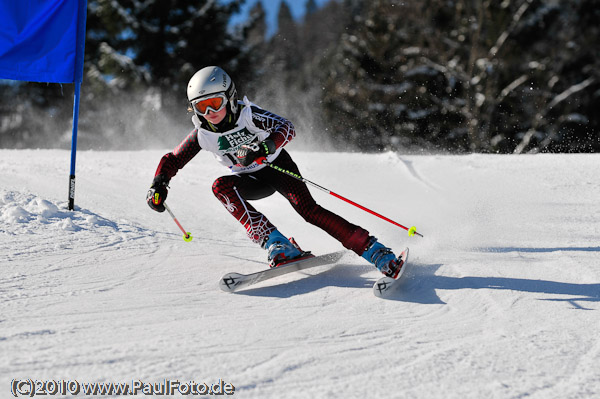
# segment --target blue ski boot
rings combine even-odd
[[[370,239],[369,246],[361,256],[371,263],[386,276],[396,279],[402,267],[402,265],[396,257],[390,248],[385,247],[384,245],[378,242],[376,238],[371,236]]]
[[[302,256],[304,253],[298,246],[293,239],[289,240],[285,237],[277,230],[273,230],[263,243],[262,247],[268,251],[268,258],[270,267],[276,267],[285,262]]]

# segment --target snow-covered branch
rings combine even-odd
[[[568,98],[572,95],[578,92],[583,90],[590,85],[596,81],[593,77],[589,77],[589,78],[581,82],[570,87],[561,93],[554,97],[554,98],[548,105],[548,109],[550,109]]]
[[[491,58],[495,57],[502,46],[503,46],[507,39],[514,30],[518,24],[521,20],[524,14],[531,4],[533,0],[526,0],[517,11],[514,15],[510,24],[505,31],[500,34],[495,44],[489,51],[489,57]]]

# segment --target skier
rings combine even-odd
[[[317,204],[305,184],[262,163],[264,159],[283,169],[300,174],[296,165],[284,147],[295,137],[295,129],[291,122],[252,103],[244,96],[243,101],[239,101],[234,83],[228,74],[220,67],[210,66],[197,71],[188,83],[187,94],[190,108],[194,113],[192,120],[195,128],[175,149],[162,157],[147,195],[147,203],[154,211],[163,212],[170,179],[202,149],[212,152],[219,163],[229,168],[232,173],[218,178],[214,182],[212,188],[214,195],[245,228],[250,239],[268,251],[269,266],[275,267],[283,262],[302,257],[303,253],[292,238],[288,240],[265,216],[254,208],[248,201],[265,198],[277,191],[287,199],[295,210],[308,222],[319,227],[338,240],[346,248],[365,258],[386,276],[396,278],[402,266],[390,248],[384,246],[366,230],[349,222]]]

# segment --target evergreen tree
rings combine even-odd
[[[89,77],[97,77],[92,99],[85,95],[82,101],[82,111],[86,117],[81,118],[85,138],[86,128],[101,130],[104,134],[97,136],[100,140],[88,141],[82,140],[95,148],[108,148],[116,146],[123,148],[137,148],[141,145],[170,145],[168,132],[172,130],[186,131],[189,117],[186,113],[186,101],[185,86],[195,71],[205,66],[216,65],[222,66],[235,77],[238,73],[245,76],[251,71],[243,67],[249,53],[242,48],[245,44],[244,32],[229,30],[228,25],[231,15],[238,11],[243,0],[232,1],[225,3],[212,1],[198,2],[190,0],[148,0],[141,2],[134,0],[94,0],[90,3],[91,25],[88,34],[93,58],[86,65]],[[112,106],[106,107],[108,101]]]
[[[213,64],[223,66],[233,75],[248,76],[252,71],[247,66],[248,51],[243,31],[232,31],[228,26],[231,15],[239,10],[243,0],[236,0],[227,2],[182,0],[89,0],[84,74],[79,123],[79,148],[143,148],[152,143],[156,145],[172,145],[166,133],[175,130],[187,131],[189,120],[186,111],[185,85],[194,72],[202,67]],[[0,121],[7,119],[10,123],[0,125],[0,145],[7,146],[19,145],[69,148],[73,96],[72,85],[53,85],[21,83],[12,86],[22,98],[19,107],[8,109],[1,108]]]
[[[598,91],[597,66],[600,53],[598,44],[590,39],[598,33],[598,13],[594,11],[583,17],[582,9],[597,10],[592,1],[562,2],[552,3],[541,0],[523,0],[516,2],[503,2],[459,0],[453,1],[438,0],[397,2],[388,0],[377,0],[368,3],[346,0],[346,7],[351,11],[352,21],[339,49],[330,63],[324,98],[328,117],[336,134],[364,149],[402,148],[412,143],[422,147],[429,144],[442,149],[491,152],[515,152],[557,149],[554,144],[560,139],[568,149],[586,142],[589,148],[599,148],[594,137],[598,118],[584,104],[593,103]]]
[[[316,1],[317,0],[308,0],[305,7],[305,17],[309,17],[313,15],[318,11],[318,7]]]
[[[255,78],[249,86],[249,95],[256,103],[281,114],[293,121],[300,134],[295,142],[297,146],[301,141],[309,145],[311,132],[317,136],[320,149],[328,138],[326,122],[322,120],[321,99],[326,68],[321,64],[328,59],[328,54],[337,46],[341,32],[344,28],[344,8],[338,1],[331,1],[319,9],[314,1],[307,4],[307,12],[302,21],[295,22],[288,4],[282,1],[278,16],[279,31],[267,41],[259,51],[260,57],[254,65],[256,73]]]
[[[597,38],[600,33],[600,1],[596,0],[561,1],[552,7],[548,6],[531,15],[516,34],[520,46],[525,46],[523,52],[528,55],[528,64],[536,73],[532,74],[531,85],[522,89],[521,97],[528,91],[537,94],[536,108],[530,110],[530,123],[514,139],[515,144],[514,153],[542,151],[559,152],[600,152],[600,116],[596,110],[600,104],[600,47]],[[531,38],[539,36],[543,31],[544,39],[531,43]]]
[[[278,26],[278,30],[273,40],[274,45],[278,52],[274,57],[276,70],[281,73],[284,85],[288,85],[292,83],[294,74],[299,68],[299,63],[298,54],[296,46],[298,43],[298,27],[292,16],[289,6],[285,0],[281,0],[277,21]]]
[[[247,44],[252,47],[262,46],[265,43],[267,30],[266,13],[261,2],[259,0],[251,9],[249,13],[249,20],[245,27],[247,31],[246,35],[247,39]]]
[[[329,64],[328,79],[326,80],[323,100],[334,134],[344,141],[358,148],[369,150],[377,150],[385,148],[390,141],[390,136],[402,136],[415,129],[415,124],[424,118],[421,105],[415,91],[419,92],[424,91],[423,85],[429,81],[428,71],[424,71],[426,79],[421,79],[422,71],[415,69],[415,53],[406,33],[407,27],[399,24],[407,19],[401,17],[412,12],[407,5],[400,6],[388,1],[376,0],[368,3],[347,1],[346,6],[350,11],[351,20],[346,25],[351,27],[342,35],[341,44]],[[414,82],[408,80],[404,75],[407,72]]]
[[[410,147],[479,152],[600,151],[600,44],[600,0],[516,0],[512,1],[432,0],[332,0],[319,9],[315,0],[308,0],[304,19],[295,22],[288,3],[282,1],[278,16],[278,32],[267,39],[265,12],[260,1],[252,8],[249,20],[234,28],[228,23],[243,1],[143,0],[88,0],[88,12],[84,83],[80,114],[80,148],[139,148],[150,143],[164,147],[173,143],[167,132],[186,132],[189,124],[186,108],[185,84],[198,68],[213,64],[223,66],[233,77],[240,93],[249,95],[253,101],[292,119],[299,130],[315,130],[321,144],[325,135],[331,133],[340,145],[344,143],[361,150],[405,149]],[[73,85],[0,82],[0,147],[32,146],[69,148]]]
[[[261,46],[257,47],[254,67],[256,79],[247,84],[249,95],[258,103],[277,112],[284,114],[289,104],[289,97],[287,93],[295,79],[294,74],[298,67],[297,52],[294,47],[297,43],[297,28],[288,5],[285,1],[281,1],[278,15],[278,32]]]

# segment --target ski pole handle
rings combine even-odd
[[[190,242],[193,238],[190,232],[186,232],[186,230],[184,229],[166,203],[163,205],[179,228],[183,233],[183,240],[187,242]]]

